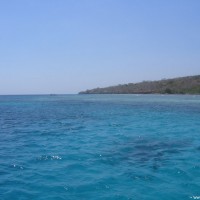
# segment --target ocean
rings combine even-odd
[[[177,200],[200,199],[200,96],[191,95],[54,95],[32,95],[28,96],[0,96],[0,200],[7,200],[124,200]]]

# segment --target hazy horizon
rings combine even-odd
[[[150,1],[146,0],[142,1],[136,0],[100,0],[91,0],[63,1],[48,0],[41,1],[37,0],[28,2],[24,0],[16,1],[0,2],[0,23],[1,27],[0,36],[0,95],[15,94],[75,94],[83,90],[127,83],[134,83],[146,80],[158,80],[166,78],[172,78],[195,75],[200,75],[200,28],[199,24],[200,20],[200,1],[196,0],[191,1],[187,0],[165,1],[154,0]]]

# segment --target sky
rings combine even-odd
[[[145,80],[154,80],[200,74],[200,0],[154,0],[34,0],[30,1],[26,0],[0,0],[0,94],[72,94],[83,90],[114,85],[139,82]]]

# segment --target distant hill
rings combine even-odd
[[[190,76],[177,78],[169,79],[165,79],[157,81],[145,81],[138,83],[132,83],[113,86],[102,88],[97,88],[80,92],[79,94],[200,94],[200,75],[196,75],[198,76]]]

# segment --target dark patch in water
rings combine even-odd
[[[126,143],[120,144],[118,144],[117,148],[111,150],[111,152],[105,155],[103,161],[104,162],[108,164],[114,165],[126,162],[126,164],[141,167],[149,167],[153,169],[153,170],[157,170],[176,155],[179,155],[182,151],[186,151],[187,147],[191,145],[191,141],[185,140],[178,140],[174,141],[168,140],[165,141],[152,139],[151,138],[145,139],[134,139],[125,144]]]

